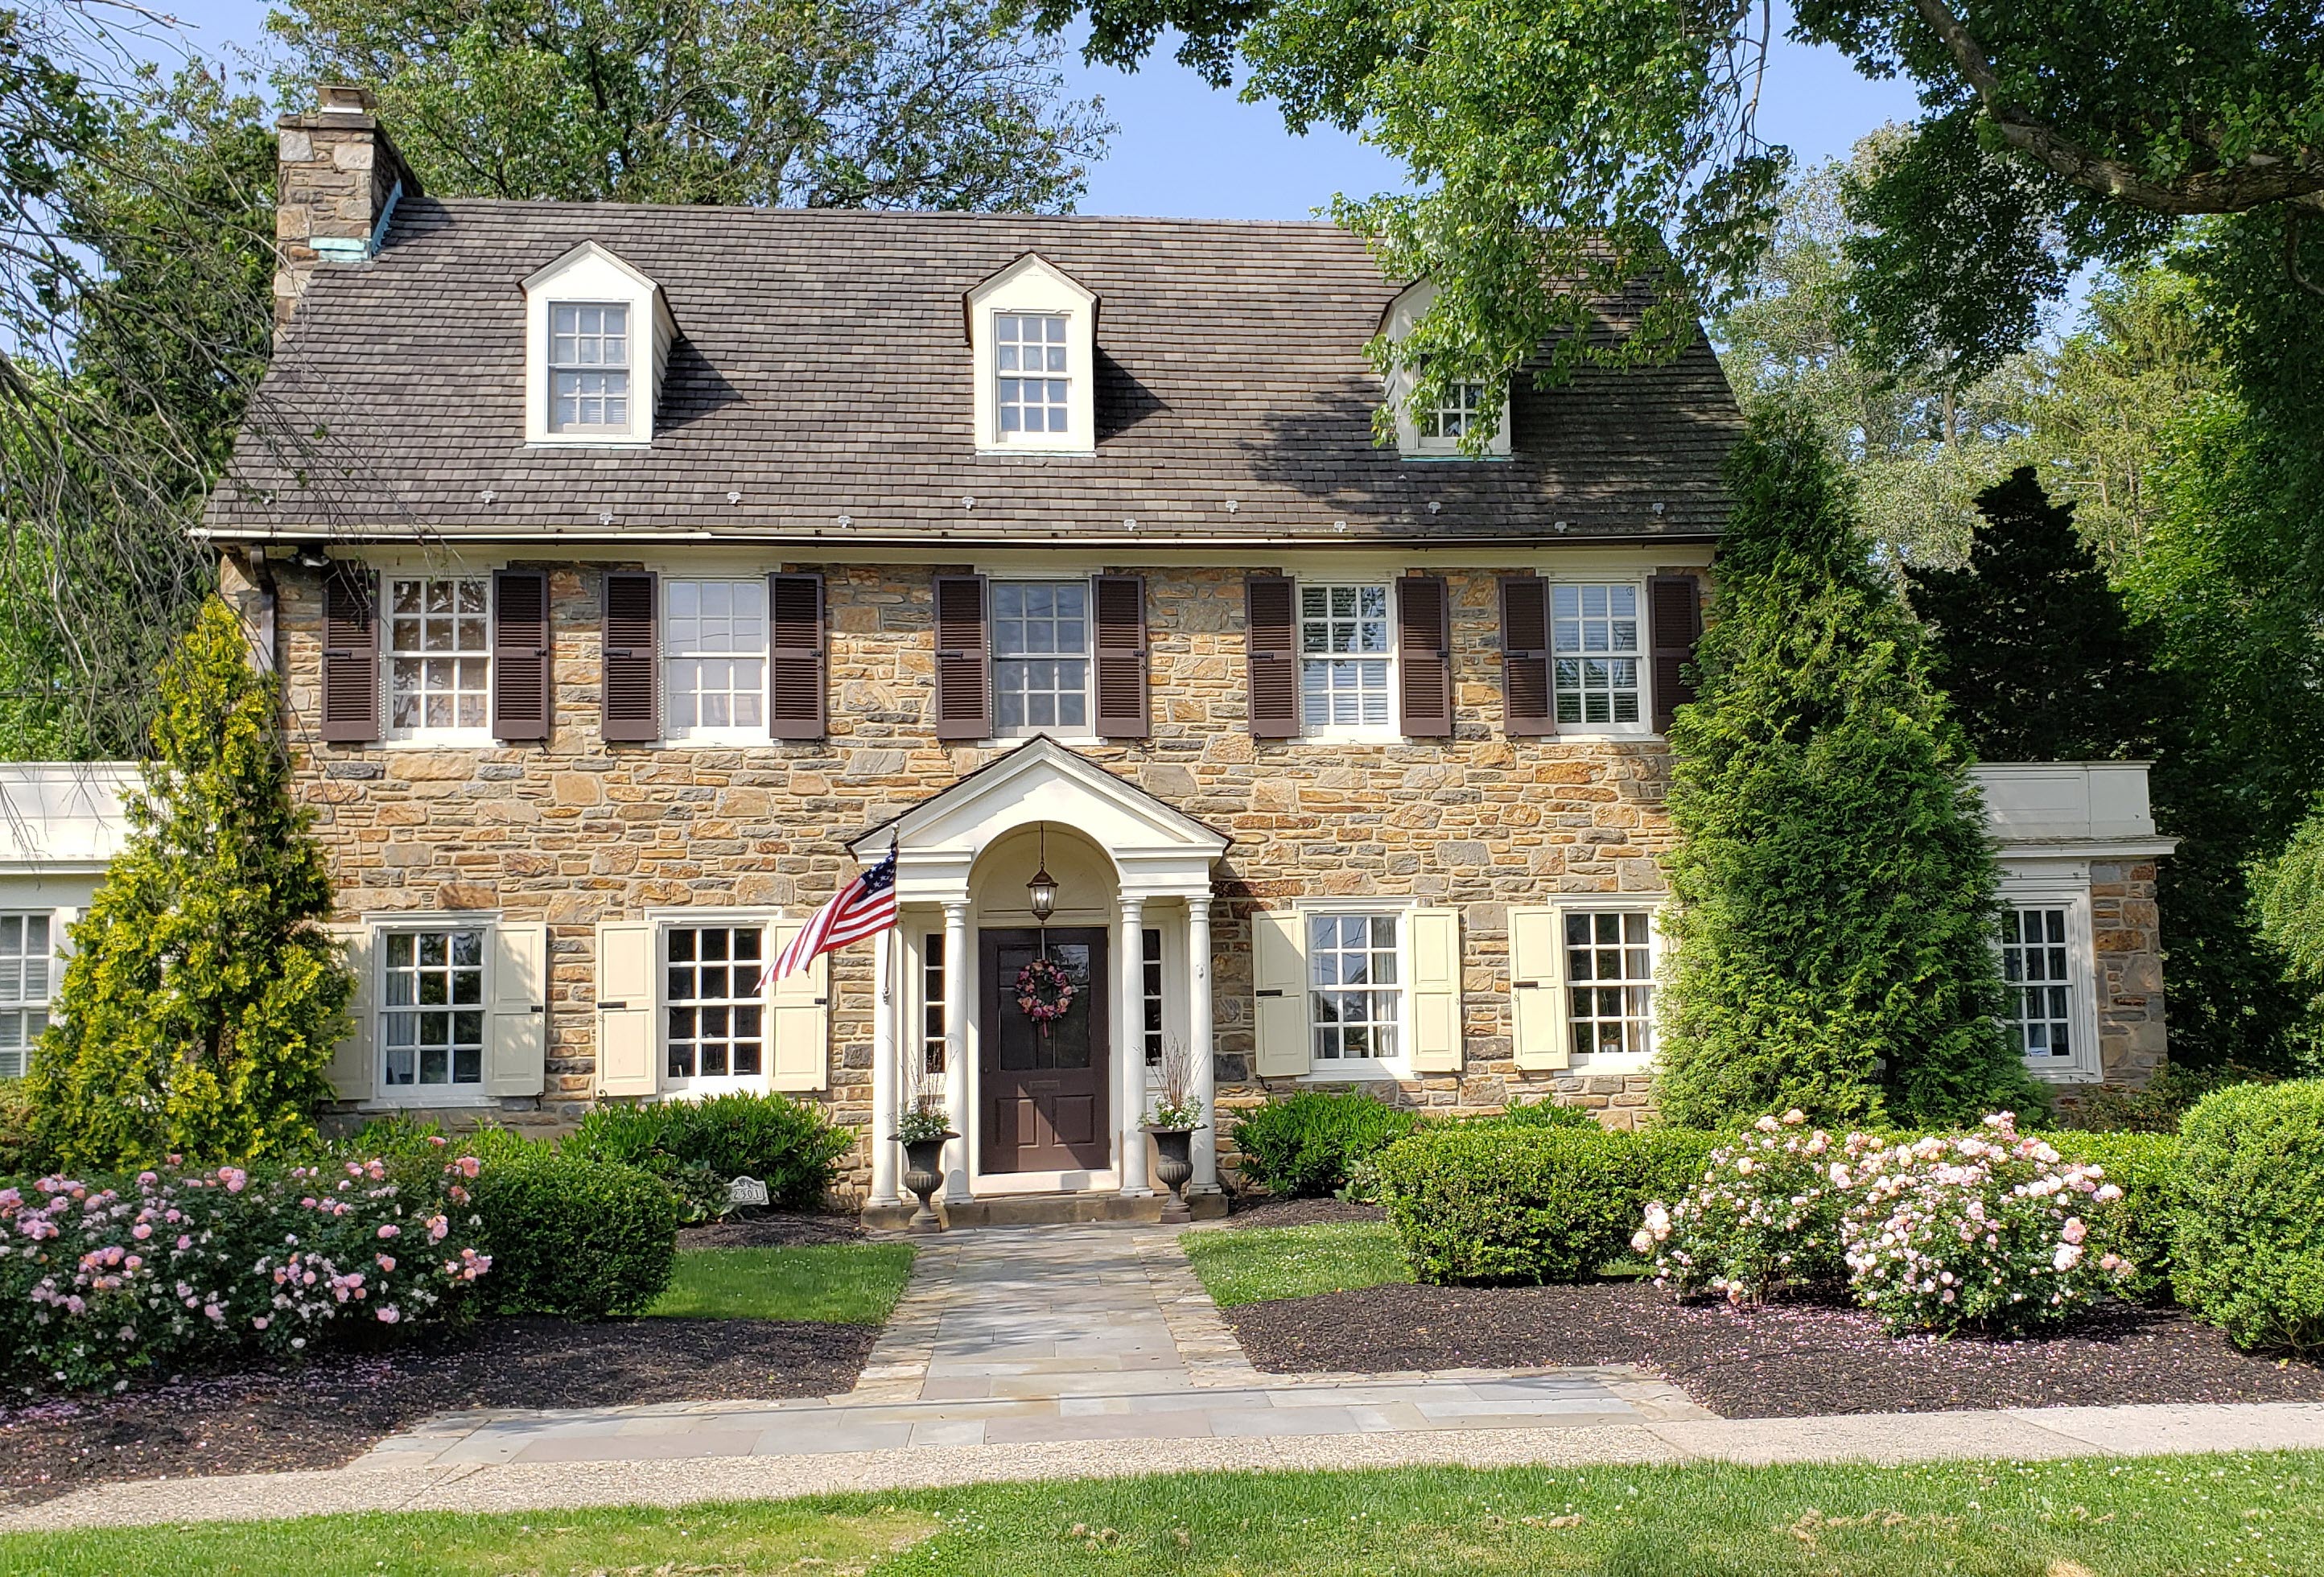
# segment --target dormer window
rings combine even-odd
[[[964,306],[975,375],[973,407],[976,447],[980,453],[1085,456],[1094,453],[1093,378],[1098,298],[1038,254],[1028,254],[967,292]]]
[[[1443,402],[1415,412],[1418,438],[1425,439],[1447,439],[1456,443],[1476,426],[1486,409],[1486,386],[1479,383],[1459,383],[1449,388]]]
[[[549,364],[551,388],[551,431],[627,434],[630,427],[630,357],[627,306],[618,304],[552,302]]]
[[[627,447],[650,444],[663,379],[676,332],[674,320],[657,283],[604,247],[590,241],[574,248],[525,281],[527,386],[525,442],[539,445]]]
[[[1394,414],[1399,455],[1408,458],[1462,458],[1464,440],[1491,420],[1495,429],[1485,444],[1481,458],[1507,458],[1512,451],[1507,390],[1474,382],[1458,383],[1446,391],[1441,401],[1424,407],[1414,402],[1416,378],[1412,368],[1400,366],[1389,377],[1387,397]],[[1381,318],[1380,330],[1391,343],[1398,343],[1410,334],[1433,301],[1436,287],[1424,280],[1407,288],[1392,301]]]

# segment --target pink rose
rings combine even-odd
[[[140,1241],[152,1238],[152,1231],[151,1224],[141,1222],[133,1226],[131,1236]]]
[[[397,1262],[395,1258],[383,1254],[375,1257],[376,1262],[383,1273],[392,1273],[395,1270]]]
[[[382,1240],[392,1239],[399,1235],[400,1230],[395,1224],[383,1224],[377,1229],[377,1237]]]

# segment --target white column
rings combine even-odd
[[[1124,896],[1119,901],[1120,920],[1117,950],[1114,1051],[1118,1069],[1120,1192],[1125,1196],[1150,1195],[1147,1154],[1147,1138],[1141,1126],[1146,1116],[1146,1068],[1144,1054],[1142,898]]]
[[[953,1129],[963,1136],[946,1146],[945,1159],[947,1181],[943,1197],[948,1202],[965,1202],[972,1197],[969,1185],[969,1148],[973,1137],[968,1057],[968,1028],[972,964],[966,900],[945,903],[945,998],[944,1010],[946,1103]]]
[[[1191,1064],[1191,1092],[1202,1110],[1204,1125],[1192,1140],[1193,1177],[1188,1185],[1190,1191],[1214,1191],[1218,1185],[1217,1161],[1218,1115],[1215,1110],[1210,900],[1208,894],[1188,897],[1187,957],[1189,984],[1187,1054]]]
[[[893,928],[875,935],[873,958],[874,971],[871,1129],[871,1204],[890,1204],[899,1202],[899,1148],[892,1139],[899,1103],[899,1065],[894,982],[896,955],[901,951],[899,936]]]

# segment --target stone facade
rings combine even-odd
[[[2098,1039],[2104,1084],[2136,1088],[2147,1085],[2166,1064],[2167,1046],[2156,866],[2153,860],[2093,862],[2089,867]],[[2081,1092],[2070,1089],[2061,1094],[2067,1103]]]

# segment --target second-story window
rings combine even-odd
[[[490,741],[490,582],[485,576],[413,576],[390,578],[387,678],[391,738]]]
[[[1001,735],[1031,734],[1054,730],[1084,733],[1089,729],[1089,584],[1080,581],[991,583],[994,727]]]
[[[1631,584],[1591,585],[1558,585],[1554,590],[1554,646],[1556,721],[1562,725],[1634,725],[1641,722],[1639,589]]]
[[[1300,628],[1302,721],[1308,729],[1390,726],[1395,719],[1389,669],[1393,650],[1388,588],[1384,585],[1305,585],[1301,586]]]
[[[550,306],[550,429],[561,433],[603,432],[627,435],[631,426],[631,341],[628,307],[621,304],[552,302]]]
[[[1070,424],[1070,380],[1066,318],[1060,314],[1003,314],[996,317],[994,344],[1000,436],[1004,442],[1019,438],[1067,433]]]
[[[765,661],[770,631],[765,581],[666,581],[666,614],[663,639],[665,734],[672,741],[739,735],[762,737],[765,733]]]

